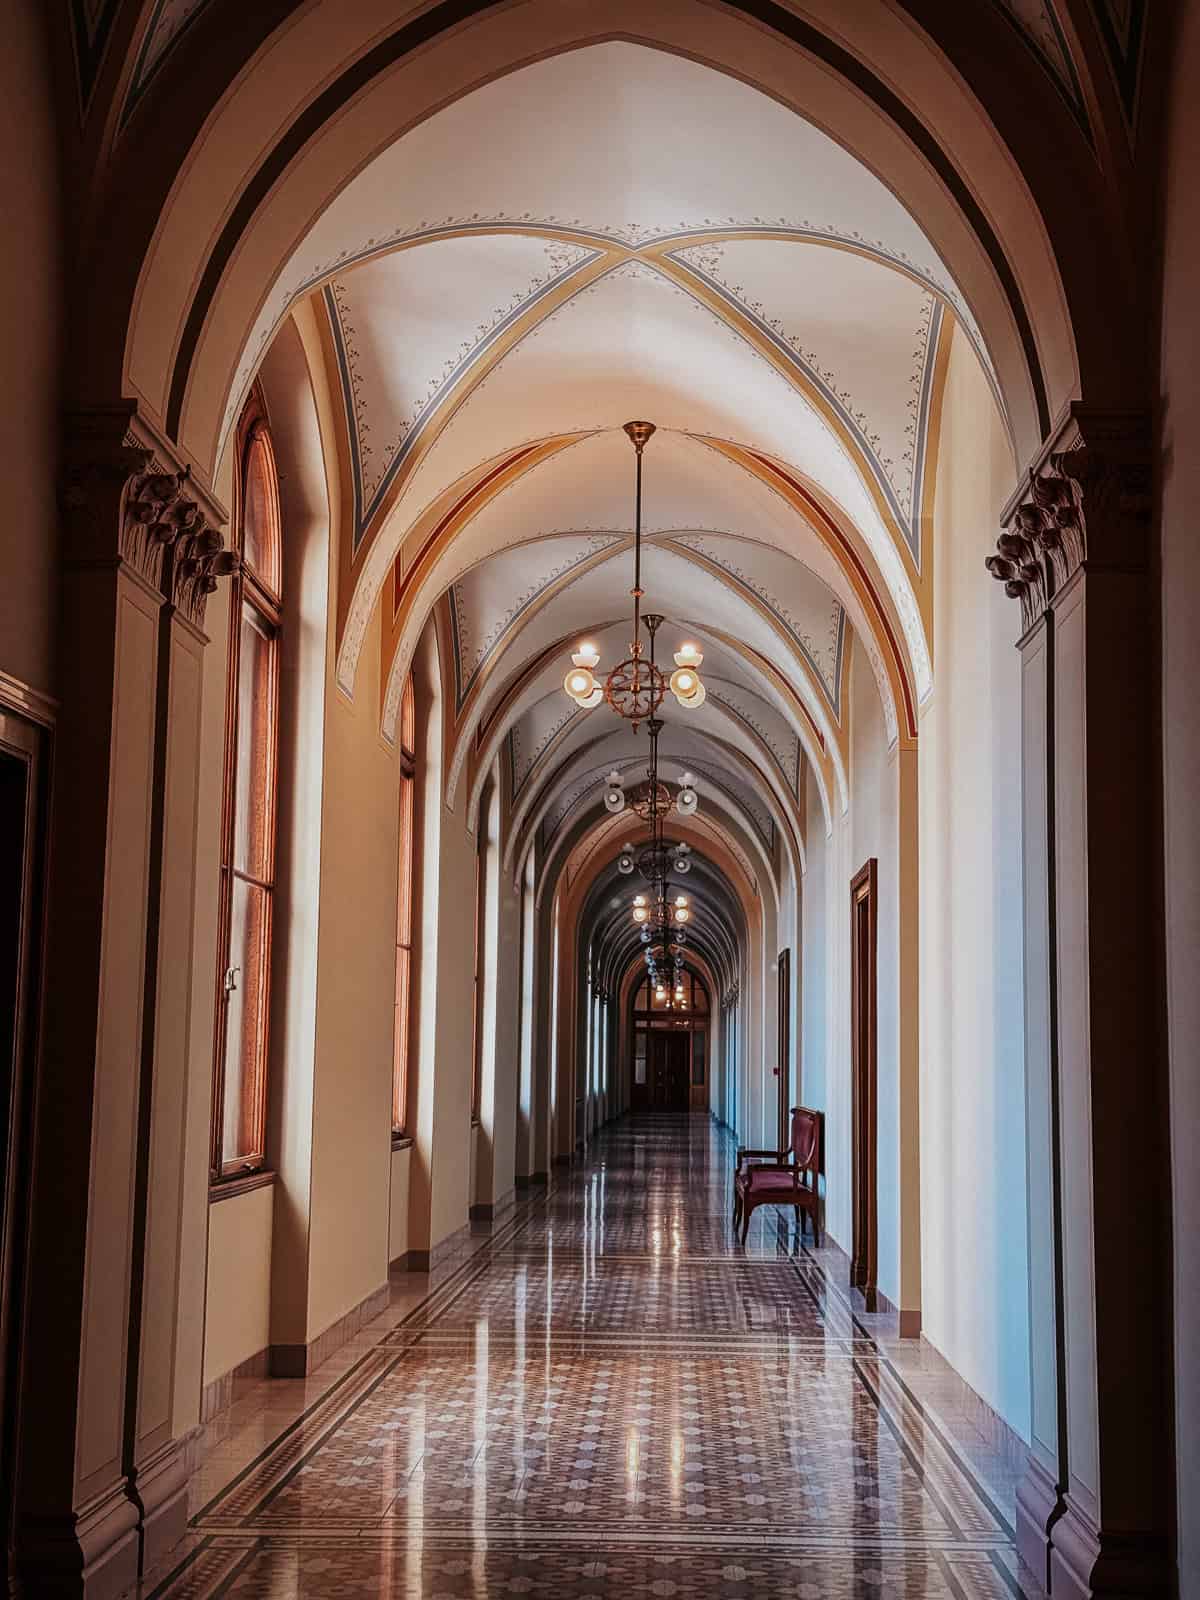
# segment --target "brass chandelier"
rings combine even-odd
[[[600,684],[595,677],[601,656],[593,643],[582,641],[571,657],[572,665],[564,680],[564,691],[583,709],[591,709],[604,701],[634,728],[655,716],[669,688],[682,708],[699,709],[707,695],[699,670],[704,656],[695,643],[686,642],[674,653],[675,669],[668,677],[653,661],[653,635],[664,618],[647,615],[645,619],[652,641],[648,658],[643,651],[641,606],[642,488],[642,464],[644,447],[657,429],[652,422],[636,420],[623,425],[636,453],[634,583],[630,592],[634,600],[633,633],[629,656],[615,665]]]

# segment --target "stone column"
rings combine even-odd
[[[1150,522],[1148,423],[1142,415],[1101,414],[1076,405],[1039,458],[988,567],[1023,607],[1027,1060],[1034,1442],[1029,1472],[1019,1494],[1021,1551],[1055,1597],[1152,1594],[1167,1586],[1172,1495],[1167,1383],[1168,1160],[1158,1015],[1154,868],[1152,595],[1147,566]]]
[[[46,978],[47,1012],[43,1069],[37,1091],[29,1319],[22,1373],[22,1428],[17,1538],[19,1571],[27,1593],[42,1595],[116,1595],[137,1577],[145,1522],[165,1500],[183,1501],[161,1464],[170,1434],[169,1395],[163,1400],[161,1372],[173,1362],[179,1166],[170,1154],[185,1060],[170,1034],[191,980],[184,941],[190,938],[193,837],[183,838],[178,805],[164,800],[165,785],[176,783],[189,736],[185,677],[164,645],[164,598],[184,582],[198,599],[228,564],[184,473],[131,405],[71,419],[64,485],[60,672]],[[160,987],[160,951],[183,966]]]

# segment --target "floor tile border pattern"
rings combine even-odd
[[[859,1321],[846,1294],[804,1242],[800,1253],[750,1254],[731,1263],[744,1271],[789,1264],[830,1337],[816,1341],[770,1331],[702,1336],[670,1329],[632,1335],[611,1331],[538,1329],[537,1339],[558,1349],[615,1349],[701,1346],[708,1355],[774,1355],[784,1346],[797,1355],[808,1346],[828,1357],[835,1352],[853,1363],[856,1376],[957,1539],[944,1542],[923,1536],[916,1547],[886,1536],[858,1547],[938,1560],[952,1593],[965,1594],[952,1574],[956,1565],[975,1576],[971,1596],[1020,1594],[1015,1578],[993,1545],[1001,1536],[1011,1540],[1011,1526],[966,1461],[921,1404],[874,1334]],[[296,1549],[312,1541],[361,1550],[399,1542],[389,1530],[322,1529],[310,1522],[302,1529],[252,1531],[246,1525],[419,1343],[443,1351],[474,1344],[469,1330],[437,1329],[435,1319],[457,1302],[497,1259],[541,1255],[516,1241],[539,1213],[555,1212],[556,1191],[569,1192],[557,1177],[549,1188],[516,1208],[496,1234],[460,1265],[240,1472],[193,1519],[194,1526],[225,1510],[242,1513],[240,1529],[214,1527],[153,1592],[190,1600],[203,1594],[224,1593],[265,1549]],[[739,1527],[710,1527],[685,1537],[628,1530],[618,1542],[625,1548],[651,1548],[657,1557],[718,1546],[723,1556],[784,1546],[791,1554],[847,1554],[841,1533],[825,1541],[770,1529],[754,1535]],[[488,1529],[487,1550],[555,1551],[594,1540],[594,1530],[569,1524],[561,1532]],[[478,1549],[470,1524],[424,1534],[426,1550]],[[731,1265],[729,1256],[689,1256],[671,1255],[672,1265]],[[563,1260],[595,1258],[597,1251],[563,1246],[554,1250]],[[645,1252],[604,1252],[603,1259],[639,1261],[662,1258]],[[488,1342],[502,1348],[517,1337],[492,1329]],[[784,1220],[774,1218],[784,1242],[792,1243]],[[1000,1588],[979,1587],[984,1578],[1002,1582]],[[938,1446],[930,1462],[930,1439]]]
[[[455,1290],[448,1303],[459,1297],[486,1268],[496,1245],[530,1224],[546,1197],[535,1193],[506,1217],[497,1235],[470,1255],[406,1314],[403,1319],[283,1429],[189,1520],[193,1528],[246,1487],[251,1477],[277,1455],[286,1455],[294,1470],[307,1455],[318,1449],[387,1373],[401,1362],[410,1347],[422,1336],[420,1328],[404,1342],[406,1329],[433,1304]],[[190,1576],[184,1589],[177,1584],[210,1547],[206,1540],[192,1550],[153,1588],[148,1600],[171,1594],[173,1600],[189,1600],[193,1593]],[[304,1433],[308,1424],[321,1428],[320,1437],[305,1446]],[[280,1485],[274,1481],[264,1491],[263,1499],[275,1492]],[[325,1414],[336,1409],[338,1413],[326,1427]]]
[[[638,1591],[710,1596],[718,1593],[718,1580],[744,1596],[746,1581],[767,1580],[749,1593],[776,1593],[788,1578],[821,1576],[821,1595],[862,1596],[864,1574],[881,1570],[891,1591],[899,1577],[907,1593],[912,1580],[920,1582],[919,1594],[928,1594],[927,1577],[937,1573],[950,1600],[1020,1600],[1022,1591],[1008,1561],[997,1551],[956,1550],[856,1551],[817,1548],[782,1551],[764,1544],[723,1544],[719,1550],[705,1550],[689,1540],[647,1554],[591,1546],[574,1550],[527,1541],[518,1557],[543,1576],[542,1590],[564,1595],[596,1592],[586,1584],[602,1576],[615,1576],[633,1560],[643,1581]],[[235,1542],[225,1539],[206,1540],[174,1593],[181,1600],[221,1600],[261,1561],[274,1555],[303,1561],[303,1553],[294,1539],[281,1540],[266,1535]],[[420,1568],[459,1554],[467,1558],[455,1564],[471,1585],[462,1593],[478,1594],[477,1580],[490,1564],[511,1561],[512,1552],[490,1545],[484,1551],[469,1543],[454,1545],[439,1541],[425,1546],[413,1564]],[[343,1574],[357,1560],[361,1568],[387,1554],[387,1548],[344,1537],[322,1539],[319,1554],[337,1560]],[[681,1584],[667,1581],[676,1563],[687,1563]],[[662,1574],[653,1586],[644,1581],[655,1568]],[[398,1543],[391,1547],[398,1553],[409,1553]]]

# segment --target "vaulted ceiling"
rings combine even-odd
[[[547,58],[480,87],[414,128],[352,178],[311,228],[264,299],[226,415],[228,429],[264,346],[288,310],[307,297],[321,330],[342,427],[344,545],[337,622],[337,678],[348,694],[378,670],[388,738],[420,630],[437,611],[453,669],[448,799],[472,820],[486,774],[502,758],[518,853],[540,841],[543,859],[571,819],[594,808],[604,772],[644,767],[647,742],[604,709],[580,713],[561,691],[569,650],[587,636],[609,668],[629,652],[634,456],[621,425],[641,416],[659,429],[645,451],[643,609],[663,612],[665,649],[693,637],[705,652],[706,705],[689,714],[668,701],[661,754],[669,774],[688,769],[766,858],[803,857],[806,772],[814,774],[826,825],[847,802],[847,657],[862,648],[876,677],[889,741],[912,740],[917,706],[931,688],[932,499],[941,391],[951,338],[962,339],[1000,396],[977,324],[938,253],[897,197],[821,129],[733,77],[664,51],[616,41]],[[375,607],[383,609],[381,660],[363,658]]]

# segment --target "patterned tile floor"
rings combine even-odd
[[[737,1246],[729,1220],[732,1144],[706,1117],[645,1118],[621,1121],[594,1143],[587,1161],[504,1219],[436,1281],[415,1274],[397,1280],[391,1309],[309,1381],[258,1383],[211,1429],[191,1534],[173,1569],[142,1594],[178,1597],[552,1597],[911,1597],[964,1600],[1032,1595],[1019,1581],[1010,1528],[1018,1452],[927,1344],[897,1341],[891,1321],[854,1312],[840,1279],[841,1256],[798,1239],[790,1211],[755,1213],[746,1250]]]

